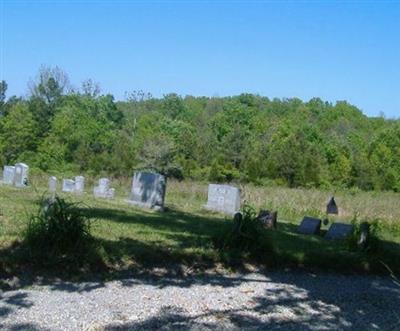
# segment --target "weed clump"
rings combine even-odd
[[[271,254],[273,251],[271,240],[268,235],[268,230],[264,228],[262,223],[257,218],[255,209],[246,203],[242,209],[241,213],[237,213],[229,230],[222,234],[217,242],[218,248],[225,254],[238,258],[246,256],[246,255],[260,262],[268,260],[267,258],[271,258]]]
[[[63,268],[74,267],[81,267],[91,262],[96,254],[96,248],[95,241],[90,231],[90,221],[81,211],[76,204],[70,203],[59,197],[52,199],[42,200],[38,212],[31,216],[23,238],[24,245],[27,250],[31,262],[41,266],[58,265],[62,264]]]

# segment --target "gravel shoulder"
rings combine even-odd
[[[400,330],[400,288],[388,278],[355,275],[317,274],[293,272],[273,272],[265,275],[259,273],[222,275],[215,274],[181,277],[137,277],[105,282],[82,283],[56,282],[45,285],[35,285],[27,289],[0,292],[0,330],[7,330],[198,330],[267,330]]]

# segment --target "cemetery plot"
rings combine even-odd
[[[205,208],[209,210],[214,211],[221,212],[228,215],[233,215],[240,210],[240,190],[235,187],[227,185],[209,184],[208,189],[208,200]]]
[[[350,235],[352,233],[353,227],[351,224],[339,223],[333,223],[328,230],[325,236],[326,239],[337,240],[344,239]]]
[[[321,225],[322,223],[321,219],[314,218],[306,216],[307,217],[304,217],[301,223],[298,228],[298,232],[302,234],[312,235],[317,234],[320,232]]]
[[[141,207],[154,209],[159,210],[163,210],[164,206],[164,202],[166,187],[166,180],[164,176],[160,174],[156,173],[146,172],[136,172],[133,177],[132,182],[131,192],[127,202],[133,205],[136,205]]]

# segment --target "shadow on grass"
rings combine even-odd
[[[104,281],[111,279],[128,279],[133,277],[139,279],[151,279],[163,286],[180,284],[179,286],[190,286],[198,280],[186,276],[208,270],[217,271],[221,269],[231,269],[245,273],[249,271],[249,264],[255,261],[247,256],[224,253],[216,249],[218,237],[230,229],[231,222],[212,215],[196,215],[175,210],[170,210],[164,213],[155,213],[136,210],[123,210],[108,208],[82,208],[81,211],[87,216],[101,222],[108,222],[123,225],[130,225],[129,229],[134,229],[134,235],[128,233],[111,239],[107,237],[97,238],[98,250],[85,267],[69,269],[63,264],[49,268],[36,268],[24,255],[22,246],[17,243],[0,251],[0,287],[7,288],[9,284],[3,280],[15,276],[19,277],[21,286],[36,283],[39,276],[42,283],[49,283],[58,288],[54,278],[76,281],[92,281],[82,286],[70,285],[70,287],[62,285],[62,290],[87,292],[104,286]],[[394,257],[399,257],[400,247],[395,243],[385,243],[395,255],[379,254],[372,256],[359,252],[349,252],[344,244],[325,240],[317,236],[306,236],[298,234],[296,224],[280,223],[278,231],[270,231],[269,236],[275,249],[258,258],[259,267],[277,267],[304,268],[311,270],[350,272],[378,271],[387,273],[380,261],[384,261],[397,273],[400,268]],[[150,233],[158,235],[145,237]],[[215,282],[220,278],[214,277]]]

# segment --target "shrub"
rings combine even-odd
[[[235,255],[240,255],[247,254],[257,260],[261,260],[268,255],[266,253],[272,253],[272,246],[270,238],[268,236],[268,231],[263,226],[261,222],[257,219],[255,210],[252,206],[245,204],[241,212],[236,214],[232,224],[228,231],[223,234],[219,241],[222,245],[221,250],[225,252],[229,252]]]
[[[76,204],[70,203],[59,197],[53,199],[41,200],[40,206],[37,214],[31,216],[26,230],[24,234],[24,243],[28,251],[31,261],[39,265],[51,265],[63,263],[63,267],[70,266],[82,266],[92,259],[95,252],[95,242],[90,232],[90,223],[88,218],[83,215]]]
[[[376,252],[379,247],[379,239],[378,234],[380,230],[380,223],[376,220],[368,223],[364,222],[360,222],[357,218],[357,216],[355,216],[352,221],[353,229],[351,234],[347,240],[348,249],[352,251],[361,250],[367,252]],[[364,226],[368,226],[367,236],[365,242],[360,243],[360,239],[362,231]]]

